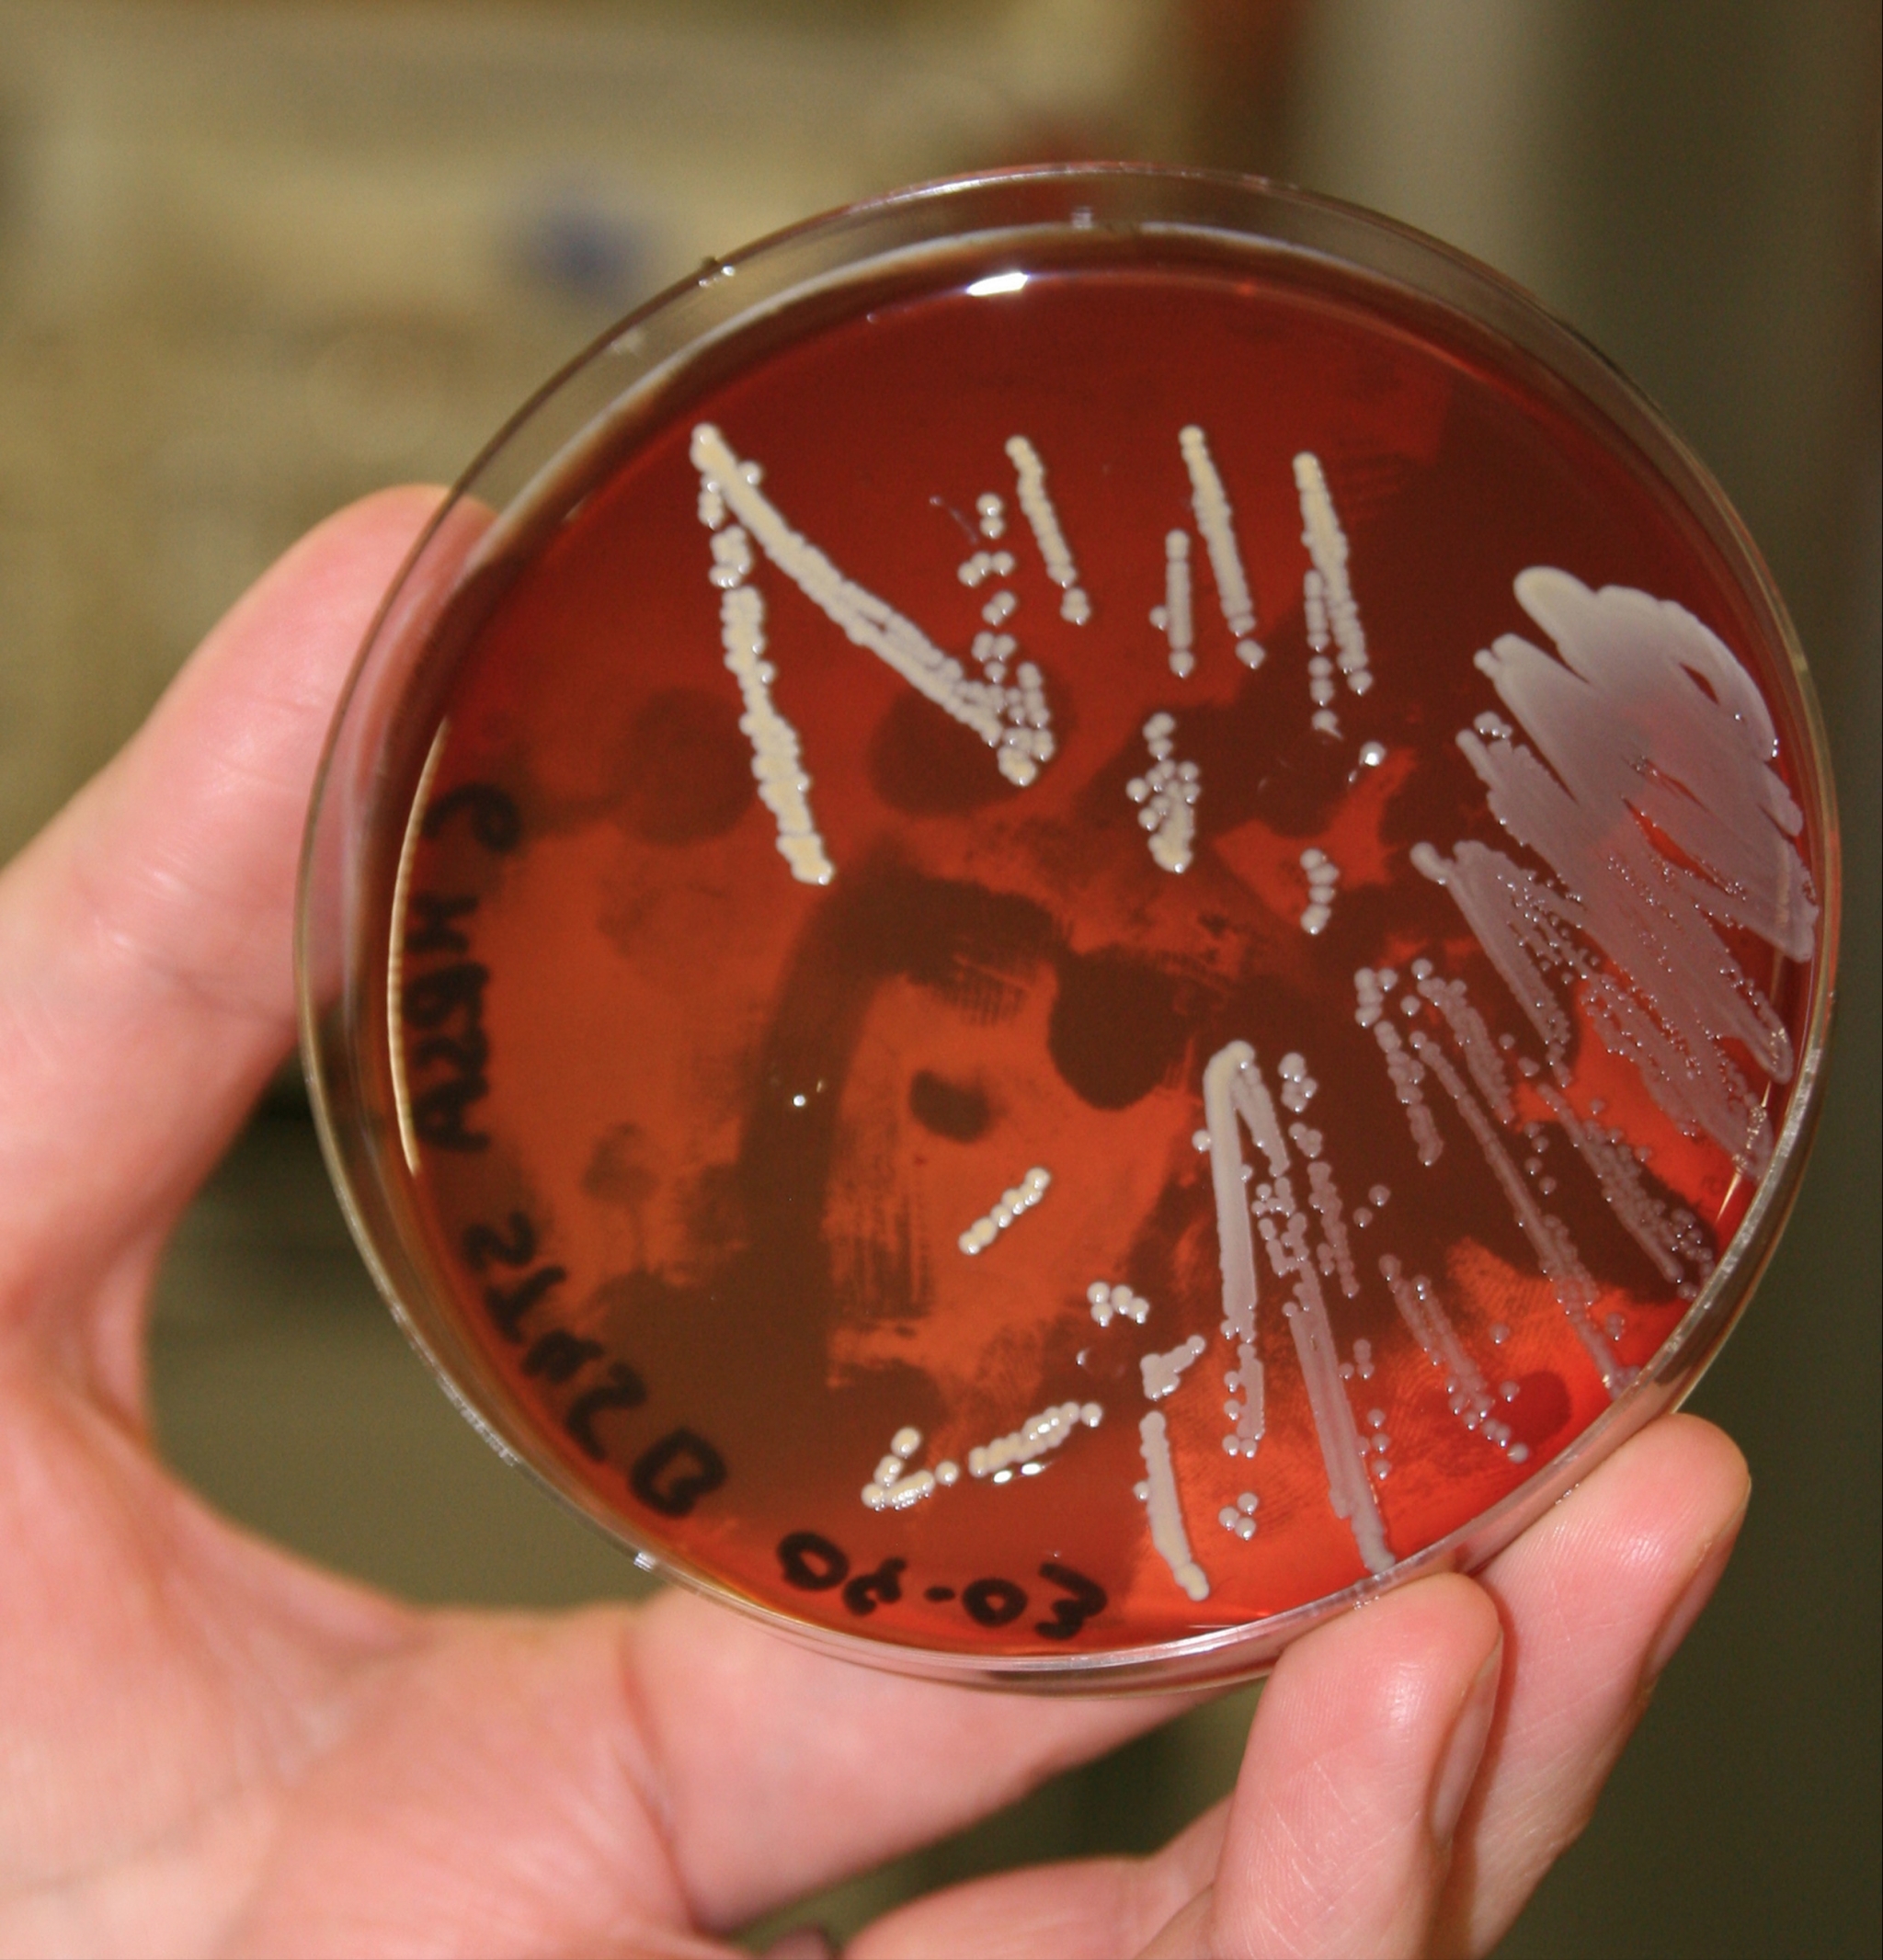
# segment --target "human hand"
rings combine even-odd
[[[1168,1714],[1168,1701],[1029,1701],[901,1680],[816,1657],[689,1594],[563,1616],[416,1612],[307,1567],[223,1521],[168,1475],[150,1449],[142,1359],[148,1284],[168,1232],[291,1041],[291,913],[295,857],[316,756],[347,663],[434,499],[395,491],[340,514],[288,555],[215,631],[128,749],[0,877],[0,1953],[720,1954],[719,1932],[980,1816]],[[1484,1953],[1583,1821],[1657,1675],[1718,1579],[1747,1499],[1745,1465],[1724,1436],[1693,1419],[1667,1419],[1631,1441],[1478,1577],[1423,1579],[1318,1630],[1288,1650],[1262,1697],[1236,1794],[1156,1857],[1016,1872],[920,1900],[866,1929],[850,1951],[862,1956]]]

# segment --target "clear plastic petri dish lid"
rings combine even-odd
[[[541,393],[471,468],[389,596],[337,715],[310,822],[300,925],[304,1047],[324,1139],[354,1230],[396,1314],[451,1395],[496,1448],[668,1574],[827,1650],[937,1677],[1081,1692],[1249,1675],[1318,1620],[1410,1575],[1480,1564],[1616,1443],[1688,1391],[1752,1289],[1795,1191],[1818,1101],[1834,968],[1838,851],[1823,734],[1794,634],[1756,553],[1711,478],[1615,370],[1505,281],[1428,240],[1355,211],[1246,179],[1124,166],[1021,172],[930,186],[825,217],[707,268],[624,321]]]

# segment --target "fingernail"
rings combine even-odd
[[[1434,1786],[1431,1813],[1432,1833],[1440,1844],[1448,1843],[1454,1835],[1480,1764],[1495,1711],[1503,1647],[1501,1635],[1477,1673],[1455,1724]]]
[[[1644,1671],[1644,1684],[1651,1684],[1669,1663],[1713,1592],[1732,1553],[1746,1513],[1745,1502],[1710,1545],[1658,1633],[1649,1651]]]

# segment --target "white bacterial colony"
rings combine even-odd
[[[1179,443],[1192,484],[1193,509],[1206,548],[1222,610],[1239,660],[1252,670],[1261,664],[1265,652],[1254,638],[1256,617],[1234,530],[1232,510],[1202,428],[1190,424],[1180,431]]]
[[[1305,1058],[1299,1053],[1292,1052],[1284,1055],[1276,1067],[1282,1085],[1279,1098],[1291,1114],[1303,1115],[1320,1087],[1308,1072]]]
[[[1170,714],[1158,712],[1144,724],[1143,733],[1153,764],[1144,776],[1132,779],[1126,785],[1126,796],[1139,807],[1139,824],[1149,833],[1148,843],[1152,858],[1163,870],[1181,874],[1191,865],[1195,827],[1194,807],[1201,794],[1200,771],[1194,761],[1177,762],[1172,738],[1177,724]]]
[[[1338,1277],[1343,1294],[1350,1299],[1357,1297],[1361,1287],[1345,1223],[1343,1204],[1330,1168],[1318,1155],[1321,1144],[1318,1133],[1307,1131],[1304,1124],[1291,1125],[1290,1134],[1307,1159],[1310,1207],[1321,1219],[1322,1241],[1317,1251],[1317,1261],[1325,1277]]]
[[[713,426],[702,423],[693,429],[690,457],[702,478],[702,514],[731,512],[768,557],[853,643],[871,650],[926,697],[995,748],[1000,772],[1016,784],[1030,783],[1055,751],[1049,714],[1037,668],[1023,663],[1012,686],[969,678],[960,662],[935,645],[916,625],[865,588],[846,577],[826,555],[789,524],[759,487],[763,474],[757,464],[738,458]]]
[[[1593,981],[1597,972],[1575,934],[1585,916],[1581,906],[1499,851],[1469,838],[1457,843],[1449,860],[1428,842],[1416,842],[1409,855],[1416,870],[1447,890],[1494,966],[1544,1042],[1549,1065],[1559,1080],[1568,1080],[1566,1062],[1573,1031],[1568,1012],[1546,976],[1548,969],[1560,968],[1577,981]]]
[[[1237,1366],[1226,1372],[1224,1381],[1230,1394],[1222,1409],[1234,1427],[1222,1440],[1226,1453],[1247,1459],[1253,1458],[1265,1429],[1264,1375],[1252,1339],[1236,1342]]]
[[[1415,959],[1410,970],[1417,993],[1438,1008],[1480,1095],[1507,1127],[1517,1120],[1508,1076],[1495,1039],[1481,1015],[1470,1001],[1463,980],[1438,978],[1431,960]]]
[[[1389,1021],[1377,1021],[1374,1027],[1374,1041],[1379,1042],[1379,1052],[1386,1056],[1386,1071],[1403,1111],[1421,1164],[1435,1164],[1444,1154],[1444,1139],[1438,1132],[1438,1121],[1424,1098],[1424,1070],[1415,1056],[1408,1055],[1397,1028]]]
[[[721,630],[725,664],[739,684],[744,707],[739,724],[750,742],[759,797],[775,816],[778,848],[797,881],[822,886],[836,875],[808,803],[811,778],[803,766],[797,731],[774,707],[770,689],[776,670],[763,656],[766,644],[764,600],[757,588],[743,582],[752,564],[746,531],[735,523],[717,530],[713,537],[714,583],[722,585]]]
[[[1017,1468],[1022,1476],[1039,1474],[1038,1459],[1062,1445],[1080,1426],[1095,1429],[1102,1419],[1102,1409],[1098,1403],[1067,1401],[1030,1417],[1017,1430],[968,1451],[966,1465],[970,1476],[1002,1483],[1010,1481]]]
[[[1050,1172],[1041,1166],[1029,1169],[1017,1185],[1005,1191],[998,1202],[960,1235],[957,1245],[964,1253],[974,1257],[989,1246],[1021,1215],[1039,1202],[1051,1183]]]
[[[1635,1372],[1619,1363],[1591,1316],[1599,1293],[1562,1222],[1542,1211],[1506,1151],[1492,1121],[1434,1041],[1417,1031],[1409,1038],[1418,1057],[1440,1081],[1479,1145],[1486,1162],[1511,1203],[1514,1216],[1570,1323],[1593,1360],[1607,1392],[1614,1397],[1628,1385]]]
[[[1303,1373],[1329,1481],[1330,1505],[1349,1524],[1364,1563],[1375,1573],[1394,1563],[1364,1462],[1366,1457],[1341,1376],[1341,1366],[1321,1289],[1319,1263],[1308,1242],[1308,1216],[1294,1195],[1287,1144],[1250,1044],[1236,1041],[1213,1056],[1204,1075],[1205,1118],[1210,1137],[1224,1292],[1226,1338],[1237,1342],[1242,1373],[1255,1367],[1253,1350],[1256,1281],[1249,1217],[1252,1210],[1276,1276],[1293,1288],[1283,1307]],[[1252,1208],[1246,1189],[1250,1175],[1241,1157],[1238,1120],[1265,1157],[1271,1179],[1258,1185]],[[1318,1157],[1322,1139],[1297,1124]]]
[[[1312,561],[1303,578],[1304,617],[1310,651],[1308,666],[1310,697],[1314,703],[1310,724],[1319,732],[1338,736],[1341,727],[1332,705],[1337,693],[1336,667],[1353,694],[1364,695],[1373,685],[1365,638],[1348,574],[1348,541],[1339,520],[1319,460],[1308,450],[1295,456],[1294,467],[1303,522],[1302,541]]]
[[[1789,1037],[1769,1001],[1720,938],[1717,927],[1741,927],[1795,961],[1809,957],[1819,907],[1797,845],[1804,816],[1775,769],[1776,734],[1758,688],[1722,641],[1681,606],[1625,587],[1592,590],[1564,571],[1535,566],[1514,580],[1518,601],[1555,644],[1558,657],[1512,633],[1475,658],[1535,749],[1495,730],[1463,730],[1457,742],[1488,789],[1489,807],[1511,836],[1547,861],[1562,888],[1531,878],[1502,853],[1460,845],[1450,861],[1428,849],[1419,868],[1444,883],[1558,1061],[1567,1043],[1567,1016],[1545,969],[1569,967],[1603,1043],[1633,1063],[1656,1102],[1688,1134],[1705,1133],[1754,1175],[1768,1163],[1774,1139],[1762,1089],[1747,1081],[1735,1051],[1741,1045],[1773,1081],[1789,1080],[1795,1065]],[[1564,948],[1574,927],[1605,957],[1603,968]],[[1656,849],[1650,826],[1685,861]]]
[[[998,540],[1005,535],[1006,527],[1004,501],[997,493],[982,493],[976,499],[977,524],[982,536],[989,540]]]
[[[1383,1482],[1392,1469],[1389,1453],[1391,1439],[1386,1429],[1386,1412],[1376,1406],[1366,1412],[1366,1430],[1359,1435],[1358,1442],[1362,1464],[1374,1477]]]
[[[994,552],[979,550],[973,553],[957,567],[957,575],[962,584],[971,588],[977,588],[990,576],[1005,577],[1011,575],[1015,568],[1015,561],[1010,552],[1004,550]]]
[[[1019,599],[1010,590],[1003,589],[995,593],[982,610],[982,618],[989,628],[999,629],[1018,609]]]
[[[1017,650],[1017,642],[1011,635],[984,631],[976,634],[971,651],[988,679],[998,684],[1005,681],[1009,664]],[[1030,664],[1023,670],[1030,675],[1036,673]]]
[[[1398,1259],[1387,1255],[1379,1259],[1379,1268],[1404,1321],[1433,1365],[1444,1373],[1448,1407],[1470,1429],[1506,1452],[1512,1462],[1521,1464],[1528,1459],[1528,1446],[1512,1441],[1510,1427],[1497,1419],[1498,1402],[1482,1373],[1464,1346],[1430,1280],[1424,1274],[1407,1279]]]
[[[1299,862],[1308,881],[1310,901],[1298,918],[1302,929],[1310,936],[1317,936],[1325,930],[1331,918],[1332,905],[1340,877],[1339,868],[1318,847],[1310,847],[1301,853]]]
[[[905,1510],[931,1495],[937,1488],[953,1486],[960,1476],[959,1465],[945,1460],[932,1469],[907,1467],[922,1442],[920,1430],[906,1426],[893,1437],[888,1453],[879,1461],[871,1481],[861,1491],[862,1503],[872,1510]]]
[[[1166,635],[1169,645],[1169,665],[1173,675],[1186,678],[1195,668],[1188,535],[1181,529],[1172,529],[1166,535],[1165,595],[1163,602],[1150,610],[1150,622]]]
[[[1393,1562],[1366,1468],[1367,1450],[1362,1443],[1340,1372],[1341,1365],[1320,1288],[1318,1271],[1307,1251],[1304,1215],[1293,1206],[1286,1177],[1276,1178],[1270,1210],[1290,1206],[1287,1230],[1276,1230],[1272,1214],[1262,1218],[1264,1237],[1280,1277],[1295,1276],[1294,1293],[1283,1308],[1297,1350],[1328,1476],[1330,1501],[1334,1511],[1350,1524],[1364,1564],[1375,1574],[1388,1569]],[[1384,1475],[1375,1463],[1374,1476]]]
[[[1245,1542],[1253,1538],[1258,1529],[1256,1512],[1259,1508],[1259,1498],[1255,1493],[1247,1490],[1239,1495],[1235,1505],[1223,1507],[1218,1513],[1218,1523]]]
[[[1607,1205],[1661,1275],[1683,1297],[1693,1298],[1695,1289],[1683,1262],[1690,1262],[1703,1277],[1711,1270],[1711,1259],[1695,1216],[1683,1207],[1672,1211],[1645,1186],[1638,1159],[1617,1127],[1604,1130],[1595,1118],[1581,1119],[1554,1086],[1539,1080],[1535,1086],[1593,1176]]]
[[[1142,1327],[1147,1317],[1150,1303],[1134,1293],[1128,1285],[1096,1281],[1087,1289],[1087,1296],[1092,1318],[1101,1328],[1107,1327],[1114,1316],[1122,1316]]]
[[[1594,1178],[1605,1202],[1661,1275],[1684,1298],[1696,1292],[1686,1261],[1704,1278],[1712,1263],[1696,1219],[1685,1209],[1672,1210],[1648,1190],[1638,1160],[1619,1129],[1603,1129],[1593,1116],[1584,1120],[1533,1061],[1520,1058],[1520,1065]],[[1481,1147],[1560,1302],[1592,1354],[1612,1395],[1631,1377],[1617,1367],[1606,1344],[1590,1316],[1598,1292],[1560,1221],[1540,1210],[1484,1113],[1431,1038],[1415,1031],[1405,1065],[1438,1075]],[[1430,959],[1415,959],[1409,971],[1416,994],[1437,1009],[1483,1103],[1511,1131],[1518,1121],[1505,1055],[1461,980],[1441,978]],[[1397,974],[1362,969],[1355,981],[1362,1005],[1355,1018],[1397,1040],[1397,1032],[1379,1018]],[[1548,1142],[1539,1124],[1523,1129],[1532,1151],[1524,1167],[1545,1199],[1557,1188],[1542,1159]],[[1496,716],[1479,716],[1480,734]]]
[[[1061,616],[1073,624],[1083,624],[1091,615],[1090,600],[1079,585],[1077,568],[1045,486],[1045,469],[1033,443],[1021,434],[1009,439],[1005,449],[1015,469],[1018,499],[1034,536],[1049,577],[1062,589]]]
[[[1355,1020],[1364,1028],[1371,1028],[1384,1058],[1395,1096],[1403,1108],[1421,1163],[1428,1167],[1435,1164],[1444,1152],[1444,1140],[1421,1090],[1426,1072],[1418,1059],[1407,1050],[1395,1025],[1385,1017],[1385,1002],[1399,977],[1394,970],[1362,967],[1355,973],[1356,1002]]]
[[[1380,970],[1364,966],[1355,972],[1356,1006],[1354,1017],[1356,1023],[1363,1028],[1372,1027],[1381,1018],[1387,995],[1397,983],[1397,972],[1391,968]]]
[[[1307,1161],[1309,1188],[1309,1206],[1321,1219],[1322,1241],[1315,1256],[1324,1277],[1339,1277],[1344,1296],[1356,1298],[1361,1288],[1346,1227],[1344,1207],[1331,1168],[1322,1157],[1324,1140],[1321,1134],[1298,1120],[1288,1126],[1287,1134]],[[1292,1052],[1283,1056],[1276,1068],[1282,1082],[1281,1100],[1296,1117],[1303,1115],[1319,1088],[1301,1054]]]
[[[1302,451],[1293,460],[1303,522],[1302,541],[1307,548],[1319,586],[1319,604],[1336,652],[1336,662],[1350,691],[1362,696],[1373,686],[1366,640],[1348,575],[1349,543],[1339,519],[1319,460],[1310,451]]]
[[[1334,665],[1327,651],[1330,644],[1325,585],[1320,572],[1311,566],[1304,575],[1304,621],[1310,654],[1307,665],[1309,693],[1314,705],[1309,724],[1317,732],[1338,737],[1341,726],[1332,705],[1337,697]]]
[[[1147,1400],[1158,1401],[1172,1394],[1180,1385],[1181,1375],[1204,1351],[1207,1343],[1201,1335],[1193,1335],[1186,1342],[1165,1353],[1151,1352],[1141,1357],[1140,1367],[1144,1392]]]
[[[1193,1602],[1209,1597],[1208,1578],[1193,1557],[1182,1517],[1165,1419],[1160,1412],[1153,1410],[1143,1418],[1139,1427],[1141,1453],[1147,1476],[1135,1488],[1147,1506],[1153,1546],[1165,1560],[1179,1586]]]

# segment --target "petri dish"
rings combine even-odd
[[[1012,172],[922,188],[827,216],[705,268],[613,329],[540,393],[472,467],[389,596],[337,719],[310,821],[300,924],[304,1049],[325,1145],[352,1225],[396,1314],[449,1392],[494,1445],[659,1569],[828,1650],[947,1679],[1084,1692],[1250,1675],[1314,1623],[1413,1574],[1480,1564],[1623,1438],[1686,1393],[1750,1294],[1795,1191],[1819,1097],[1835,962],[1837,841],[1821,725],[1784,606],[1722,494],[1651,408],[1596,354],[1497,275],[1379,218],[1260,182],[1133,165]]]

